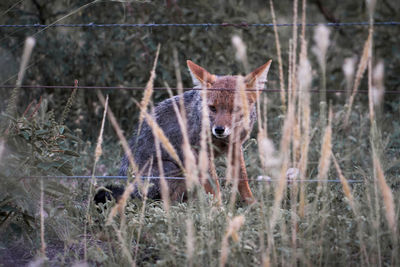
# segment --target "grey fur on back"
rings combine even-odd
[[[167,99],[159,103],[154,109],[154,115],[157,122],[164,132],[166,136],[174,147],[181,161],[184,162],[182,147],[183,136],[173,106],[173,100],[180,108],[180,98],[183,97],[187,120],[189,142],[192,147],[198,147],[200,142],[201,122],[201,98],[200,91],[192,90],[186,92],[182,95]],[[150,127],[144,120],[138,136],[137,129],[129,141],[135,162],[141,171],[143,176],[159,176],[159,172],[156,153],[154,136]],[[164,149],[161,145],[163,167],[165,176],[182,176],[182,172],[178,165],[168,153]],[[152,179],[153,186],[149,187],[148,198],[160,198],[159,179]],[[119,175],[126,175],[129,168],[129,162],[126,155],[122,159]],[[133,197],[140,197],[138,190],[133,193]],[[185,183],[181,179],[175,183]],[[174,181],[168,181],[168,184],[174,183]]]

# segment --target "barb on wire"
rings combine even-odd
[[[139,28],[171,27],[201,27],[205,28],[216,27],[240,27],[244,28],[251,27],[271,27],[275,26],[271,23],[249,23],[244,22],[240,23],[191,23],[187,24],[173,23],[164,23],[156,24],[158,23],[140,24],[99,24],[95,23],[79,24],[4,24],[0,25],[0,28],[47,28],[62,27],[71,28],[75,27],[100,28],[122,27]],[[339,22],[337,23],[306,23],[305,26],[308,27],[314,27],[320,25],[324,25],[330,27],[341,27],[364,26],[368,26],[371,24],[368,22]],[[396,26],[400,25],[400,22],[396,21],[385,21],[383,22],[374,22],[374,26]],[[301,22],[296,24],[290,23],[282,23],[280,24],[276,24],[277,27],[285,27],[302,26]]]
[[[25,176],[21,178],[30,179],[85,179],[91,179],[93,176]],[[342,182],[338,179],[319,180],[315,179],[307,179],[303,180],[297,179],[295,180],[288,180],[288,183],[299,182],[313,183],[317,182],[336,183]],[[252,178],[247,179],[248,181],[265,182],[276,182],[280,179],[272,179],[268,177],[262,176],[257,177],[259,178],[250,179]],[[96,179],[127,179],[127,176],[95,176]],[[143,176],[142,179],[157,180],[161,179],[161,177],[155,176]],[[170,180],[185,180],[185,177],[164,177],[165,179]],[[350,183],[363,183],[363,180],[346,180]],[[229,180],[226,178],[218,178],[221,180]],[[243,178],[238,180],[244,180]]]
[[[77,89],[88,89],[111,90],[145,90],[145,87],[132,87],[110,86],[78,86]],[[43,89],[74,89],[76,86],[58,85],[60,86],[54,85],[56,86],[50,85],[21,85],[20,88]],[[280,89],[265,89],[261,90],[255,89],[246,89],[250,91],[273,92],[280,92]],[[346,93],[346,90],[339,89],[329,90],[328,88],[327,93]],[[174,90],[178,90],[178,88],[155,87],[153,89],[158,91],[169,90],[167,89]],[[400,94],[400,90],[385,91],[385,94]],[[16,85],[0,85],[0,88],[13,89]],[[228,88],[213,88],[208,90],[224,91],[222,90],[233,90]],[[185,91],[192,90],[203,90],[200,88],[181,88]],[[320,93],[320,90],[308,90],[308,92],[315,93]],[[358,90],[358,93],[368,93],[368,90]],[[306,90],[297,90],[299,92]],[[287,92],[291,90],[286,89]]]

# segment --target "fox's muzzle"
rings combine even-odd
[[[229,128],[228,127],[220,126],[213,126],[212,128],[212,132],[215,137],[220,138],[226,138],[230,133],[231,132]]]

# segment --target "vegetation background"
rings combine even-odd
[[[100,212],[87,204],[90,182],[73,180],[44,180],[44,211],[40,212],[40,182],[16,179],[21,176],[59,174],[91,175],[94,162],[94,147],[104,111],[94,90],[78,90],[72,99],[69,89],[21,89],[18,94],[14,119],[16,134],[7,137],[6,107],[10,104],[11,89],[0,88],[0,109],[3,113],[1,130],[7,153],[1,159],[0,216],[0,264],[23,264],[36,259],[37,264],[68,265],[84,260],[88,264],[123,265],[135,263],[139,265],[218,265],[230,219],[244,215],[247,221],[242,225],[240,242],[233,238],[228,262],[249,265],[265,263],[264,255],[271,232],[265,224],[272,210],[274,188],[263,189],[256,181],[251,186],[264,206],[250,209],[239,204],[234,211],[212,208],[209,214],[204,213],[205,208],[213,207],[212,200],[207,198],[203,202],[175,203],[167,213],[160,202],[141,203],[135,200],[128,204],[124,229],[118,222],[109,227],[104,225],[110,209]],[[272,27],[190,27],[124,28],[53,27],[49,28],[0,28],[0,84],[15,84],[26,37],[34,36],[36,42],[23,84],[34,85],[73,85],[76,79],[80,85],[144,87],[149,78],[157,47],[161,43],[154,87],[176,86],[173,50],[177,51],[184,87],[193,86],[185,63],[188,58],[215,74],[245,74],[244,66],[237,62],[231,39],[234,34],[240,36],[246,44],[249,65],[254,69],[272,58],[273,64],[269,73],[268,88],[279,89],[278,61],[274,33]],[[394,265],[399,264],[399,247],[385,220],[385,211],[373,178],[376,172],[372,167],[372,154],[367,94],[357,95],[350,121],[352,129],[344,131],[341,125],[347,99],[345,93],[332,93],[327,96],[334,109],[332,148],[347,179],[363,179],[365,184],[351,187],[360,213],[353,213],[345,199],[340,185],[330,185],[325,197],[318,200],[316,206],[310,205],[307,217],[298,219],[299,245],[293,249],[291,242],[291,199],[288,192],[281,208],[281,227],[274,232],[273,263],[282,265],[347,264]],[[138,1],[2,0],[0,4],[0,24],[107,23],[272,23],[269,1],[175,1]],[[380,156],[386,180],[395,198],[395,219],[399,222],[400,94],[386,94],[378,120]],[[346,57],[360,57],[368,34],[368,26],[331,27],[330,44],[327,54],[326,90],[347,90],[342,67]],[[374,28],[373,45],[374,63],[382,60],[385,67],[385,90],[400,92],[400,43],[399,26],[378,26]],[[351,22],[368,21],[368,5],[363,1],[330,1],[312,0],[307,2],[307,22]],[[142,99],[143,91],[121,90],[104,90],[103,94],[109,94],[109,104],[127,137],[134,130],[139,113],[134,101]],[[95,170],[97,175],[116,175],[123,152],[111,125],[106,122],[103,146],[103,155]],[[312,94],[312,125],[314,131],[310,147],[309,178],[317,177],[323,129],[318,126],[319,94]],[[278,93],[268,93],[268,135],[279,148],[284,118]],[[375,21],[400,21],[400,5],[399,1],[377,0],[374,16]],[[245,145],[249,176],[253,179],[264,172],[259,163],[258,142],[254,139]],[[314,28],[307,26],[306,35],[313,72],[312,89],[319,90],[323,79],[312,51]],[[292,27],[278,27],[285,77],[288,70],[289,41],[292,36]],[[274,1],[277,23],[292,23],[293,1]],[[45,250],[40,237],[40,214],[45,214]],[[153,98],[154,104],[166,98],[167,92],[156,91]],[[309,199],[316,199],[316,186],[307,186]],[[359,90],[368,90],[367,78],[363,78]],[[329,176],[337,180],[338,176],[332,165]],[[83,225],[89,225],[89,235],[83,232]],[[37,111],[26,109],[30,103]],[[44,251],[48,258],[39,257]]]

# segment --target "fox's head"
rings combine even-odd
[[[213,135],[217,138],[228,138],[231,133],[236,132],[235,130],[243,128],[246,121],[248,122],[250,118],[245,118],[245,113],[243,102],[238,97],[241,88],[246,93],[241,95],[247,97],[247,111],[251,111],[255,110],[255,103],[258,97],[259,92],[256,90],[262,90],[267,80],[267,74],[270,68],[271,60],[244,77],[238,76],[219,76],[211,74],[203,68],[188,60],[187,64],[191,74],[195,88],[201,88],[212,89],[207,91],[207,103],[209,110],[211,129]],[[250,116],[250,112],[247,112],[247,116]],[[224,89],[222,90],[214,90],[216,89]]]

